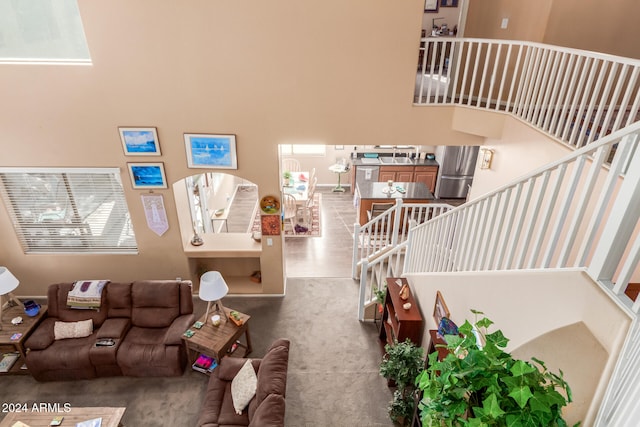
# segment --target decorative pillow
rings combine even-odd
[[[86,319],[88,320],[73,322],[66,322],[56,321],[54,325],[54,336],[55,340],[65,339],[70,338],[77,338],[86,337],[92,334],[93,330],[93,323],[92,319]]]
[[[257,377],[250,360],[247,360],[243,366],[234,378],[231,385],[231,391],[232,399],[235,410],[238,415],[241,415],[244,409],[255,395],[257,387]]]

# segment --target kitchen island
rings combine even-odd
[[[428,203],[435,199],[433,194],[423,182],[394,182],[392,188],[394,191],[390,193],[388,191],[389,187],[387,182],[374,182],[369,181],[361,183],[357,183],[356,187],[358,202],[358,219],[360,226],[368,222],[367,210],[370,210],[373,203],[396,203],[396,199],[401,199],[405,202],[410,203]],[[397,190],[398,187],[405,189],[404,193]]]

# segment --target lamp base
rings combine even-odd
[[[221,319],[221,323],[225,323],[228,321],[226,313],[222,304],[221,300],[219,300],[214,302],[215,308],[214,306],[213,314],[217,314],[219,315]],[[203,323],[207,324],[210,320],[210,315],[211,301],[209,301],[207,305],[207,308],[205,316],[205,322]]]

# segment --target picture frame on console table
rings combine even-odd
[[[440,324],[442,317],[450,318],[450,312],[448,308],[440,291],[437,291],[434,308],[433,316],[436,323],[437,328]]]

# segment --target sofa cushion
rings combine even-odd
[[[108,317],[112,318],[116,317],[129,318],[131,317],[132,304],[131,299],[131,283],[115,283],[111,282],[105,287],[108,309]]]
[[[265,398],[257,408],[253,416],[249,425],[251,427],[284,427],[285,411],[285,399],[282,395],[274,394],[270,394]]]
[[[176,285],[176,281],[156,281],[154,282],[135,282],[132,286],[131,290],[132,306],[132,324],[136,326],[148,328],[162,328],[170,326],[175,318],[180,314],[180,287]]]
[[[64,372],[77,372],[77,376],[71,374],[67,379],[90,378],[95,377],[95,370],[90,360],[89,352],[95,341],[95,333],[87,337],[54,341],[46,350],[29,352],[27,356],[28,368],[37,372],[53,371],[52,373],[58,372],[57,376],[46,378],[49,379],[64,379]],[[38,379],[38,375],[33,375]]]
[[[280,394],[285,397],[288,363],[289,346],[287,341],[287,345],[281,344],[271,348],[268,352],[262,359],[257,376],[258,384],[256,395],[258,405],[268,394]]]
[[[78,338],[86,337],[92,334],[93,330],[93,323],[91,319],[86,319],[88,320],[73,322],[64,322],[56,321],[54,325],[54,339],[56,340]]]
[[[216,370],[217,376],[223,381],[232,381],[242,367],[243,367],[247,360],[251,360],[252,365],[255,371],[258,373],[261,359],[253,359],[230,357],[223,357],[220,362],[219,366]]]
[[[94,328],[101,326],[107,316],[105,292],[102,293],[102,305],[101,309],[72,309],[67,306],[67,300],[68,292],[72,289],[73,283],[63,283],[59,284],[51,285],[48,290],[48,317],[56,317],[58,321],[71,322],[92,319]]]
[[[247,360],[236,376],[232,379],[231,390],[232,398],[236,414],[240,415],[251,400],[255,396],[257,384],[257,377],[250,360]]]

